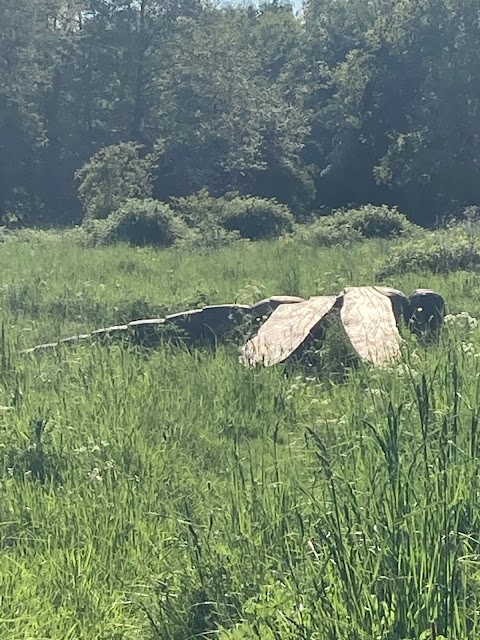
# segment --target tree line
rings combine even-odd
[[[479,202],[480,156],[480,8],[476,0],[307,0],[299,13],[281,0],[262,5],[218,6],[210,0],[2,0],[0,7],[0,223],[69,224],[82,219],[74,175],[99,149],[124,142],[138,143],[147,157],[155,157],[153,196],[160,200],[186,196],[204,188],[217,197],[229,192],[272,198],[289,205],[298,217],[365,202],[397,204],[415,221],[425,224]]]

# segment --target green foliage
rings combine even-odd
[[[42,244],[60,242],[64,241],[67,235],[65,231],[54,229],[44,229],[30,228],[10,229],[6,227],[0,227],[0,243],[20,243],[25,244],[29,243],[36,244]]]
[[[100,246],[107,243],[107,236],[109,225],[108,219],[88,219],[83,222],[81,226],[77,227],[69,232],[72,240],[79,245],[85,247],[93,247]]]
[[[39,160],[45,158],[45,149],[49,140],[48,122],[43,108],[45,97],[52,84],[59,53],[50,44],[50,36],[47,25],[49,9],[44,2],[42,7],[31,0],[5,0],[0,5],[0,76],[2,80],[0,88],[0,137],[1,141],[0,160],[0,223],[18,222],[38,224],[39,210],[44,202],[43,174],[36,173]],[[62,161],[60,157],[56,159],[59,166]]]
[[[179,216],[181,216],[190,227],[198,228],[205,224],[216,226],[220,226],[224,209],[228,198],[226,197],[217,197],[211,196],[208,189],[203,189],[186,197],[172,198],[171,202],[174,210]]]
[[[300,18],[287,2],[264,3],[255,10],[248,6],[218,6],[193,0],[162,6],[159,0],[138,2],[95,0],[87,11],[81,2],[3,0],[0,9],[0,75],[3,79],[0,91],[0,222],[30,224],[79,222],[81,217],[72,177],[77,173],[88,182],[80,195],[87,217],[106,217],[127,197],[168,199],[208,188],[213,195],[233,191],[258,197],[275,198],[303,216],[320,207],[336,209],[352,203],[380,202],[399,203],[412,220],[426,225],[449,212],[453,202],[457,206],[478,205],[479,158],[479,65],[477,12],[472,0],[427,0],[421,3],[365,3],[360,0],[311,0]],[[88,181],[82,166],[99,175],[95,153],[103,154],[97,161],[106,165],[107,173]],[[149,165],[139,145],[149,149],[162,148]]]
[[[204,222],[199,224],[195,229],[191,229],[178,243],[178,247],[198,252],[211,251],[215,251],[232,245],[240,240],[240,233],[233,231],[227,231],[220,226]]]
[[[398,211],[395,207],[391,209],[385,205],[380,206],[366,205],[358,209],[348,210],[339,215],[339,225],[343,214],[345,223],[351,225],[352,228],[357,231],[365,238],[390,238],[396,236],[404,235],[410,232],[413,228],[406,216]]]
[[[318,219],[312,224],[299,227],[297,231],[303,241],[319,246],[349,244],[363,239],[374,238],[388,238],[407,235],[415,228],[408,220],[405,215],[401,214],[396,208],[391,209],[386,206],[366,205],[357,209],[335,212],[328,216],[324,216]]]
[[[135,246],[145,246],[168,247],[187,235],[187,228],[182,219],[175,215],[171,208],[167,204],[151,199],[131,199],[126,200],[115,212],[111,214],[100,229],[95,225],[92,232],[99,232],[103,243],[108,244],[118,242],[126,242]]]
[[[119,208],[128,198],[145,199],[152,195],[153,183],[153,170],[155,162],[155,154],[140,156],[142,146],[132,142],[128,142],[110,146],[102,149],[92,156],[84,166],[76,172],[76,178],[79,182],[78,195],[83,207],[85,220],[98,219],[104,219]]]
[[[360,241],[364,239],[360,231],[353,228],[345,218],[336,215],[322,217],[310,224],[300,225],[296,229],[296,233],[301,241],[314,246],[323,247],[347,245]]]
[[[303,296],[338,292],[344,285],[374,282],[375,264],[396,244],[374,239],[334,249],[306,246],[293,236],[279,242],[243,243],[209,254],[126,246],[79,248],[67,234],[53,245],[47,236],[41,241],[4,243],[0,253],[2,326],[0,336],[0,547],[2,562],[1,638],[186,638],[215,636],[223,640],[261,640],[408,638],[463,640],[479,637],[480,585],[476,561],[480,548],[475,532],[480,530],[479,472],[480,340],[480,273],[400,274],[393,283],[406,293],[423,284],[443,293],[451,311],[441,343],[425,351],[406,336],[403,360],[377,371],[365,366],[345,369],[349,357],[341,333],[320,348],[321,368],[297,366],[249,370],[238,365],[236,345],[194,351],[164,342],[148,354],[134,346],[83,344],[26,357],[18,352],[34,344],[143,316],[157,317],[181,309],[241,299],[248,303],[284,290],[285,283]]]
[[[255,240],[275,237],[292,231],[294,220],[292,213],[287,206],[272,200],[250,197],[237,197],[226,202],[222,214],[222,225],[229,231],[237,231],[241,237]]]
[[[273,200],[251,197],[242,197],[235,192],[229,193],[221,197],[214,197],[209,194],[208,190],[204,189],[187,197],[173,199],[172,204],[176,213],[182,217],[196,233],[187,241],[198,248],[216,248],[230,244],[240,238],[258,240],[278,236],[292,231],[294,219],[288,207]]]
[[[455,231],[441,231],[426,233],[401,245],[390,251],[389,255],[378,275],[383,278],[398,275],[409,272],[422,271],[420,272],[430,271],[434,273],[445,274],[459,270],[472,271],[480,271],[480,244],[478,235],[473,237],[461,229]]]
[[[300,44],[301,28],[289,10],[269,12],[267,7],[257,13],[247,9],[229,7],[218,11],[207,8],[192,19],[189,15],[165,29],[161,46],[153,47],[150,56],[152,75],[149,91],[153,107],[145,112],[145,125],[150,134],[165,141],[165,152],[160,163],[157,197],[163,199],[176,194],[189,194],[206,186],[213,194],[234,190],[266,196],[282,195],[282,201],[292,202],[308,181],[305,162],[302,156],[304,138],[308,133],[310,114],[304,110],[302,93],[293,91],[292,75],[288,70],[293,48]],[[273,35],[265,47],[266,29]],[[275,44],[276,38],[283,43],[279,51]]]

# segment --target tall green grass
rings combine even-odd
[[[348,250],[317,250],[290,243],[251,244],[201,256],[127,248],[83,250],[59,242],[51,245],[5,245],[0,252],[2,325],[0,344],[0,639],[28,638],[239,639],[381,640],[463,640],[480,637],[479,497],[480,335],[477,326],[450,326],[437,346],[424,350],[406,335],[404,360],[380,371],[361,365],[340,379],[328,369],[275,368],[250,371],[237,364],[237,347],[227,344],[214,351],[163,344],[152,353],[129,345],[67,347],[33,356],[20,356],[19,349],[57,336],[198,304],[256,299],[264,295],[334,293],[347,284],[368,284],[390,244],[370,242]],[[476,276],[460,273],[444,276],[411,274],[392,284],[408,292],[418,286],[432,286],[445,295],[451,311],[477,313]]]

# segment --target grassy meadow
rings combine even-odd
[[[363,365],[341,376],[333,346],[327,356],[332,368],[308,371],[298,367],[246,370],[237,363],[238,345],[228,343],[214,350],[165,345],[152,351],[126,345],[84,344],[26,356],[19,351],[36,344],[122,322],[222,302],[250,303],[272,294],[308,295],[337,293],[346,285],[383,284],[375,275],[391,254],[393,243],[383,240],[367,241],[344,248],[311,248],[294,240],[236,245],[210,254],[117,247],[82,249],[59,237],[53,240],[0,245],[0,311],[0,640],[46,639],[277,640],[471,640],[480,636],[480,330],[475,321],[448,325],[440,344],[425,350],[406,335],[404,361],[378,371]],[[441,276],[414,272],[386,282],[408,294],[417,287],[436,288],[446,299],[449,312],[480,317],[480,274],[457,272]]]

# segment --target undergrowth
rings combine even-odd
[[[20,349],[42,341],[124,320],[236,299],[252,302],[268,295],[290,293],[304,296],[337,293],[345,285],[375,283],[375,271],[392,245],[387,241],[369,241],[344,249],[311,248],[291,238],[275,243],[248,244],[221,249],[212,256],[126,247],[82,249],[69,242],[4,244],[0,257],[2,325],[0,336],[0,637],[10,640],[21,638],[97,638],[263,640],[469,639],[479,637],[479,459],[480,351],[478,274],[463,272],[423,275],[414,271],[387,282],[408,293],[420,285],[435,288],[447,298],[449,317],[439,345],[424,349],[405,333],[402,360],[383,370],[351,365],[340,340],[322,346],[318,368],[305,363],[289,367],[249,370],[239,366],[237,345],[225,344],[215,350],[163,343],[153,352],[130,345],[64,347],[35,356],[20,356]]]

